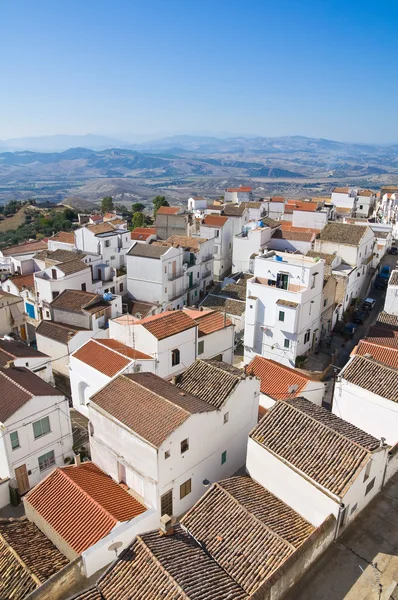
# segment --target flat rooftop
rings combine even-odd
[[[276,262],[284,263],[292,265],[301,266],[305,266],[309,267],[319,262],[315,259],[311,257],[299,254],[294,254],[290,253],[273,251],[268,252],[258,256],[258,259]],[[279,258],[283,260],[277,260],[276,257],[281,257]]]

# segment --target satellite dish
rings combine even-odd
[[[298,384],[293,384],[288,387],[288,392],[289,394],[293,394],[297,391],[298,387]]]
[[[112,552],[113,550],[115,553],[117,557],[117,551],[123,546],[123,542],[120,541],[112,543],[108,548],[108,551]]]
[[[205,487],[208,487],[210,485],[210,481],[208,479],[204,479],[203,482],[202,482]]]

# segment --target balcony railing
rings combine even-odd
[[[186,288],[187,293],[188,292],[200,286],[200,280],[197,281],[193,282],[191,285]]]
[[[211,270],[205,270],[202,274],[202,278],[206,278],[211,276],[212,274]]]
[[[203,257],[202,262],[207,262],[213,259],[213,255],[208,255],[205,257]]]
[[[169,281],[173,281],[178,279],[182,277],[183,277],[184,273],[183,271],[179,271],[178,273],[168,273],[168,279]]]

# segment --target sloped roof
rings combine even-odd
[[[92,403],[98,406],[155,447],[160,447],[164,440],[192,414],[206,412],[214,410],[213,406],[187,392],[183,392],[176,386],[152,373],[141,373],[120,375],[91,397]]]
[[[53,309],[66,310],[70,312],[79,313],[86,311],[91,312],[95,311],[95,307],[100,304],[100,311],[105,307],[111,306],[110,302],[105,302],[102,295],[79,290],[75,290],[67,289],[62,292],[51,302],[51,306]]]
[[[224,296],[219,295],[209,294],[201,304],[203,307],[222,312],[235,316],[240,317],[245,313],[246,307],[246,301],[234,300]]]
[[[110,223],[112,222],[105,222],[107,223],[102,223],[94,225],[87,225],[86,228],[90,231],[96,235],[107,233],[115,232],[115,227]]]
[[[49,238],[49,240],[56,241],[64,243],[73,244],[75,244],[75,237],[74,232],[66,232],[60,231]]]
[[[376,324],[379,327],[384,327],[391,328],[397,330],[398,330],[398,315],[393,315],[388,313],[384,311],[383,311],[378,315],[377,319]]]
[[[270,397],[279,400],[300,396],[301,392],[305,389],[311,379],[295,369],[285,366],[270,359],[266,359],[257,355],[245,368],[246,374],[252,374],[259,378],[261,382],[260,391]],[[295,391],[288,391],[294,387]]]
[[[106,375],[112,377],[125,368],[135,359],[151,359],[152,357],[139,351],[127,346],[118,340],[108,338],[102,339],[92,339],[87,342],[76,351],[74,352],[73,356],[86,364]]]
[[[154,234],[151,229],[150,231],[149,229],[146,231],[139,231],[135,230],[131,231],[130,235],[132,240],[135,241],[145,240],[154,235],[156,236],[156,230]]]
[[[272,233],[272,238],[277,239],[281,239],[297,241],[306,241],[310,242],[314,239],[316,234],[310,231],[297,231],[292,228],[286,230],[279,228]]]
[[[299,200],[289,199],[287,205],[285,206],[289,207],[292,207],[294,211],[295,210],[312,212],[316,212],[316,211],[318,207],[318,203],[316,202],[305,201]]]
[[[356,355],[348,364],[340,375],[347,381],[382,397],[398,403],[398,370],[380,363],[370,358],[364,356]]]
[[[307,256],[314,258],[319,258],[324,260],[327,265],[331,265],[336,257],[335,255],[331,254],[324,253],[318,252],[314,250],[309,250],[306,255]]]
[[[277,401],[270,409],[251,433],[250,437],[264,448],[294,467],[323,487],[339,497],[343,496],[371,457],[371,451],[379,446],[378,440],[329,412],[302,398],[296,398],[291,400]]]
[[[0,365],[3,366],[7,362],[12,359],[17,358],[38,358],[49,359],[50,357],[34,348],[21,341],[0,339]]]
[[[38,241],[34,240],[29,242],[25,242],[21,244],[7,247],[0,250],[3,256],[8,256],[25,254],[34,253],[42,250],[47,248],[47,243],[43,240]]]
[[[164,246],[152,243],[153,244],[144,244],[136,243],[127,253],[128,256],[136,256],[154,259],[158,259],[170,249],[170,246]]]
[[[235,188],[227,188],[226,192],[252,192],[252,187],[248,186],[242,186]]]
[[[67,262],[56,264],[55,267],[61,271],[66,275],[73,274],[82,271],[90,269],[90,266],[84,263],[82,260],[77,259],[75,260],[68,260]]]
[[[206,215],[203,221],[204,226],[217,227],[223,227],[228,220],[228,217],[224,216],[217,215],[213,215],[209,214],[211,215]]]
[[[198,338],[221,330],[232,325],[232,322],[218,311],[208,310],[186,309],[185,311],[198,325]]]
[[[226,204],[223,209],[222,213],[226,216],[231,217],[237,217],[242,216],[247,208],[243,204],[237,205],[230,205]]]
[[[46,265],[56,263],[64,263],[78,259],[80,260],[86,256],[85,252],[78,250],[69,250],[59,248],[55,250],[44,250],[34,256],[36,260],[41,260],[45,261]]]
[[[179,310],[175,311],[167,311],[146,317],[135,324],[141,325],[157,339],[162,340],[173,335],[180,333],[196,326],[196,322],[191,319],[183,310]]]
[[[188,251],[193,252],[199,252],[201,244],[209,240],[205,238],[201,238],[188,236],[176,235],[172,235],[167,239],[165,243],[173,245],[175,247],[182,247]],[[163,242],[155,242],[161,244]]]
[[[198,501],[181,520],[182,525],[194,538],[198,540],[210,555],[225,571],[234,580],[251,596],[306,540],[316,529],[280,500],[249,477],[236,477],[215,483]]]
[[[182,208],[183,207],[175,206],[162,206],[157,210],[156,215],[160,214],[161,215],[174,215],[180,212]]]
[[[10,281],[16,286],[19,291],[21,291],[26,288],[27,289],[31,291],[35,290],[34,281],[34,274],[32,273],[33,274],[23,275],[17,276],[9,278],[8,281]]]
[[[245,600],[249,598],[244,591],[203,549],[199,544],[178,525],[176,525],[172,536],[159,536],[158,531],[153,531],[137,536],[131,545],[98,581],[97,588],[106,600],[156,600],[164,599],[177,600]]]
[[[53,529],[75,552],[79,554],[110,533],[118,522],[129,521],[147,509],[92,462],[85,462],[78,466],[74,465],[55,469],[26,495],[25,499],[36,511],[42,519],[50,525]]]
[[[61,392],[46,382],[38,376],[29,370],[23,367],[14,367],[10,368],[0,368],[0,422],[4,422],[32,398],[36,396],[64,396]]]
[[[58,571],[67,565],[69,561],[36,526],[25,517],[17,519],[0,519],[0,599],[22,600]]]
[[[371,327],[367,334],[366,340],[375,343],[379,345],[388,346],[394,348],[398,348],[398,331],[391,327],[389,328],[385,326],[385,324],[380,325],[379,323],[375,323],[377,324]]]
[[[36,335],[40,335],[58,342],[63,344],[67,344],[78,332],[83,331],[89,331],[82,328],[64,324],[53,321],[42,320],[36,330]]]
[[[385,346],[375,344],[367,340],[361,340],[358,345],[354,350],[354,354],[371,358],[378,362],[386,365],[395,369],[398,369],[398,348],[392,348]]]
[[[361,225],[356,225],[338,222],[329,222],[320,232],[319,236],[322,241],[327,241],[337,243],[358,246],[362,239],[369,230],[369,227]]]
[[[176,385],[185,392],[194,395],[217,409],[220,408],[238,384],[245,376],[241,370],[221,361],[205,360],[197,360],[178,377]]]

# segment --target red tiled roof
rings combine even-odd
[[[265,394],[277,400],[295,397],[299,396],[311,379],[293,369],[278,363],[272,360],[257,356],[245,367],[246,373],[252,373],[261,380],[260,391]],[[289,386],[298,386],[295,392],[289,394]]]
[[[12,246],[7,247],[2,249],[1,252],[3,256],[8,256],[24,254],[33,253],[38,252],[42,250],[47,249],[47,243],[43,240],[38,241],[34,240],[32,241],[23,243],[18,245]]]
[[[148,239],[151,236],[155,234],[148,232],[146,233],[133,231],[129,234],[131,235],[131,239],[135,241],[144,240]]]
[[[305,201],[296,200],[288,200],[287,207],[293,207],[294,210],[299,210],[313,212],[317,211],[318,203]]]
[[[237,188],[229,188],[228,187],[227,192],[252,192],[252,187],[245,186],[241,186]]]
[[[203,224],[207,226],[218,227],[222,227],[228,220],[228,218],[224,216],[214,215],[209,214],[205,217],[203,221]]]
[[[93,340],[89,340],[73,354],[75,358],[106,375],[112,377],[129,365],[131,361],[127,358],[116,352],[111,349],[109,349]]]
[[[272,197],[271,197],[269,201],[271,202],[280,203],[285,203],[285,199],[284,197],[274,196]]]
[[[156,235],[156,228],[142,227],[136,227],[133,231],[135,232],[146,233],[150,232],[151,234]]]
[[[159,340],[175,335],[196,326],[196,323],[182,310],[177,311],[168,311],[155,315],[150,316],[135,323],[143,326],[155,337]]]
[[[74,232],[66,232],[60,231],[49,238],[50,241],[58,241],[63,243],[74,244],[75,244],[75,237]]]
[[[311,231],[296,231],[292,228],[283,230],[279,228],[273,232],[272,238],[277,239],[281,239],[297,241],[307,241],[309,242],[313,240],[316,234]]]
[[[369,355],[375,360],[393,368],[398,369],[398,347],[396,348],[381,345],[365,340],[361,340],[358,346],[354,349],[352,354],[357,354],[363,356]]]
[[[103,219],[103,217],[99,215],[90,215],[89,219],[90,218],[93,221],[102,221]]]
[[[110,533],[117,523],[128,521],[145,512],[146,508],[93,463],[87,462],[77,466],[71,466],[55,469],[25,496],[25,501],[29,503],[43,520],[49,524],[52,528],[74,551],[79,554]]]
[[[199,337],[210,334],[214,332],[218,331],[232,325],[232,322],[227,318],[225,319],[223,314],[217,311],[209,310],[202,311],[190,309],[185,311],[193,320],[197,322],[198,326],[198,333]]]
[[[381,346],[385,346],[393,348],[398,348],[398,331],[379,326],[377,325],[372,326],[368,332],[367,336],[365,340]]]
[[[9,282],[10,281],[17,287],[19,291],[21,291],[25,288],[32,290],[34,290],[34,277],[33,272],[32,274],[24,275],[17,276],[9,278]]]
[[[181,209],[181,207],[171,206],[161,206],[157,211],[158,212],[155,214],[172,215],[179,213]]]
[[[102,339],[97,339],[96,342],[111,349],[120,353],[129,358],[134,359],[152,359],[151,356],[133,348],[126,345],[117,340],[110,338],[104,338]]]

